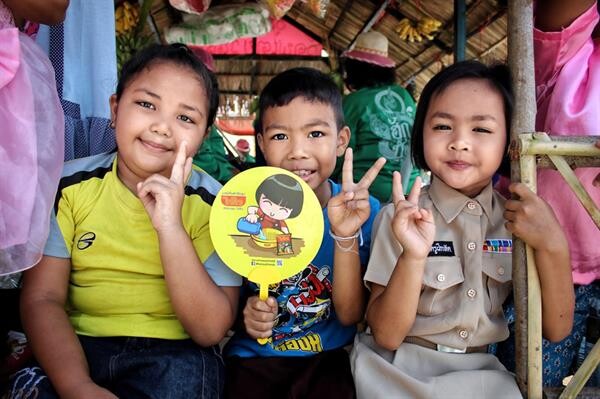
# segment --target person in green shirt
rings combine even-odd
[[[213,124],[210,129],[208,135],[203,142],[200,148],[193,159],[193,164],[203,170],[212,177],[224,185],[234,174],[234,166],[229,162],[225,148],[223,139]]]
[[[385,36],[375,30],[358,35],[356,46],[342,54],[345,85],[351,92],[343,100],[345,122],[350,127],[351,137],[349,145],[354,151],[354,174],[359,180],[377,159],[382,156],[388,160],[371,187],[370,193],[384,203],[390,201],[392,186],[392,173],[396,170],[400,172],[404,181],[409,181],[405,188],[409,192],[416,177],[420,175],[420,170],[414,167],[411,158],[411,141],[412,129],[416,108],[415,102],[407,90],[395,84],[395,62],[388,57],[388,42]],[[340,179],[342,159],[338,159],[334,178]]]

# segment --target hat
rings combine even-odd
[[[240,152],[245,153],[249,152],[250,148],[249,142],[247,140],[243,139],[239,139],[236,143],[236,149]]]
[[[359,35],[353,49],[345,51],[341,56],[348,58],[377,65],[382,67],[391,68],[395,66],[395,63],[392,59],[388,58],[388,40],[384,35],[376,31],[369,31]]]
[[[211,53],[201,47],[193,45],[187,45],[194,54],[211,72],[215,71],[214,59]]]

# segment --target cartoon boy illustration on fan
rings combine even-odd
[[[262,182],[258,187],[256,191],[255,198],[258,206],[249,206],[247,216],[238,222],[238,230],[256,236],[261,240],[269,240],[268,233],[269,229],[275,230],[276,236],[285,235],[287,239],[277,239],[278,248],[278,252],[286,252],[291,253],[291,235],[285,220],[298,216],[301,211],[304,198],[302,188],[299,183],[294,178],[284,174],[277,174],[269,177]]]

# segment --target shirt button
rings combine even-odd
[[[440,282],[444,282],[446,278],[444,274],[438,274],[437,276],[437,280]]]
[[[469,242],[467,245],[468,250],[470,251],[474,251],[476,248],[476,243],[474,242]]]
[[[471,202],[471,201],[467,203],[467,208],[471,210],[477,209],[476,208],[477,206],[475,202]]]
[[[469,335],[468,331],[463,329],[459,331],[459,336],[463,339],[467,339]]]
[[[474,289],[469,289],[467,292],[467,296],[470,298],[474,298],[476,295],[476,290]]]
[[[505,274],[505,270],[504,267],[500,266],[497,269],[497,271],[498,275],[502,276]]]

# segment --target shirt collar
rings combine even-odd
[[[429,194],[434,205],[447,223],[451,223],[465,207],[469,202],[474,201],[480,205],[487,217],[491,220],[492,214],[492,206],[493,190],[491,181],[475,198],[470,198],[445,184],[442,180],[433,176],[429,190]]]

